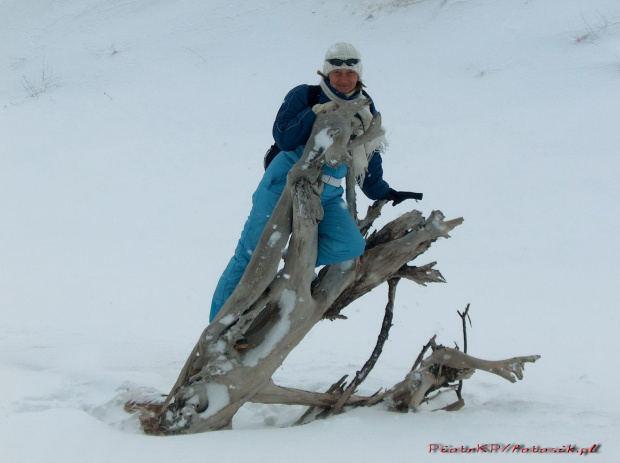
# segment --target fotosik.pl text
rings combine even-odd
[[[598,449],[600,448],[600,444],[595,444],[588,447],[583,447],[570,444],[557,447],[548,447],[535,445],[529,446],[518,444],[479,444],[472,446],[454,446],[439,444],[429,444],[429,453],[449,453],[453,454],[472,453],[484,453],[495,454],[499,453],[522,454],[571,454],[584,455],[597,453]]]

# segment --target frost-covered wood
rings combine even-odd
[[[350,141],[350,119],[370,100],[358,99],[328,112],[319,114],[301,159],[289,173],[286,187],[263,234],[247,269],[238,286],[213,322],[203,331],[166,400],[161,404],[143,406],[132,404],[133,409],[139,410],[145,431],[156,434],[195,433],[229,428],[236,411],[246,402],[302,404],[338,412],[343,406],[375,404],[386,400],[400,410],[403,403],[415,410],[423,387],[436,384],[426,378],[431,367],[426,364],[388,391],[373,397],[358,397],[354,391],[363,378],[345,388],[344,379],[326,393],[303,391],[274,385],[272,376],[285,359],[317,322],[324,318],[342,318],[340,312],[350,303],[390,279],[405,278],[421,284],[445,281],[432,263],[415,267],[408,264],[425,251],[439,238],[448,238],[451,230],[462,223],[462,219],[445,221],[441,211],[435,211],[426,219],[417,211],[408,212],[368,237],[365,254],[352,262],[329,266],[321,270],[319,287],[311,288],[317,250],[317,226],[322,217],[320,173],[323,165],[350,164],[349,149],[383,135],[380,114],[376,116],[367,133]],[[369,209],[366,219],[359,222],[361,231],[369,230],[386,201],[379,201]],[[454,354],[450,358],[459,359],[463,368],[486,368],[489,364]],[[232,347],[242,335],[250,340],[250,347],[240,353]],[[349,210],[355,215],[354,195],[351,184],[346,192]],[[278,271],[282,253],[288,243],[288,251],[284,267]],[[419,373],[423,379],[421,387],[414,388]]]
[[[420,365],[407,374],[404,380],[394,386],[382,396],[382,400],[386,402],[394,409],[400,411],[417,410],[429,393],[449,384],[470,378],[476,370],[485,371],[499,376],[511,382],[523,379],[524,363],[533,363],[541,357],[536,355],[518,357],[497,361],[491,361],[475,358],[456,349],[436,345],[432,340],[433,353],[422,361]]]
[[[251,402],[271,404],[305,405],[328,409],[342,402],[342,406],[369,406],[384,403],[394,410],[400,411],[417,410],[431,392],[471,377],[476,370],[485,371],[499,376],[511,382],[523,379],[523,371],[526,363],[533,363],[539,359],[539,355],[522,356],[498,361],[492,361],[475,358],[456,349],[433,344],[433,353],[411,370],[404,379],[388,390],[371,396],[363,396],[352,394],[344,395],[343,380],[339,381],[338,386],[328,393],[311,392],[277,386],[271,383],[253,398]]]
[[[238,408],[270,383],[271,377],[289,353],[323,315],[326,309],[354,278],[354,267],[332,272],[319,287],[320,298],[310,294],[317,249],[317,225],[323,215],[320,200],[322,185],[319,180],[322,164],[337,165],[350,162],[349,150],[382,134],[380,115],[376,117],[368,131],[351,142],[351,117],[371,101],[360,98],[334,111],[319,114],[301,159],[289,173],[285,191],[279,201],[241,281],[214,321],[204,330],[163,407],[158,420],[161,432],[168,434],[183,432],[197,432],[227,428]],[[242,355],[233,349],[233,344],[244,334],[252,344]],[[276,275],[280,259],[293,226],[285,267]]]

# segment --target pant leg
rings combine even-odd
[[[252,208],[243,230],[234,254],[220,278],[214,293],[212,301],[209,320],[212,321],[233,292],[242,277],[265,227],[270,218],[286,184],[286,176],[291,167],[295,164],[295,157],[284,156],[288,153],[280,153],[272,162],[263,177],[257,189],[252,197]]]
[[[299,149],[295,152],[281,152],[271,163],[252,198],[253,205],[235,252],[219,281],[212,300],[210,319],[212,321],[235,289],[248,265],[255,248],[286,184],[286,176],[291,167],[298,161],[303,150]],[[363,254],[365,246],[365,241],[352,218],[342,197],[343,188],[326,185],[322,197],[322,205],[324,209],[324,216],[318,227],[318,246],[317,265],[327,265],[353,259]]]
[[[322,199],[324,214],[323,218],[318,227],[318,248],[317,265],[328,265],[356,258],[363,254],[366,243],[349,212],[346,204],[342,197],[342,188],[335,188],[326,184]]]

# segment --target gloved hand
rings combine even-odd
[[[421,200],[423,197],[423,193],[405,192],[401,191],[397,191],[391,188],[389,188],[387,195],[383,199],[390,201],[393,201],[393,206],[397,205],[403,201],[408,199],[412,199]]]

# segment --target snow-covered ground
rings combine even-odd
[[[617,0],[304,0],[166,1],[145,0],[5,0],[0,3],[0,450],[2,462],[156,462],[223,461],[240,462],[433,461],[445,457],[428,451],[431,444],[451,447],[506,444],[515,461],[557,460],[567,456],[515,451],[514,446],[567,449],[596,447],[595,461],[613,462],[619,456],[620,404],[617,397],[620,305],[617,237],[620,161],[620,5]],[[490,359],[541,353],[542,360],[527,367],[524,380],[514,384],[480,372],[464,384],[466,407],[458,412],[390,413],[381,408],[357,410],[306,426],[287,428],[302,412],[302,408],[252,405],[242,408],[231,431],[167,438],[146,437],[122,407],[125,396],[138,390],[168,392],[207,321],[212,291],[234,248],[262,170],[262,155],[271,142],[271,124],[285,93],[298,83],[316,84],[326,47],[340,40],[355,43],[364,55],[364,78],[387,127],[391,150],[384,156],[385,177],[395,189],[424,191],[424,201],[385,208],[381,224],[415,206],[425,213],[440,208],[448,219],[464,216],[466,222],[422,257],[419,264],[435,261],[449,283],[425,288],[403,282],[397,295],[394,325],[381,361],[360,391],[365,394],[403,379],[422,346],[434,333],[445,345],[462,344],[458,312],[471,302],[470,354]],[[345,310],[350,320],[319,324],[275,375],[280,384],[322,391],[344,374],[354,374],[372,351],[383,313],[387,292],[381,288]],[[452,457],[463,462],[481,458],[479,453]]]

